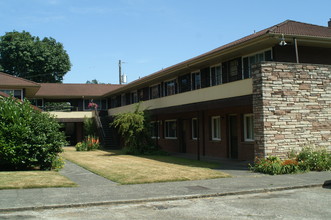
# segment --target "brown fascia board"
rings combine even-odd
[[[129,90],[134,89],[148,83],[149,82],[154,80],[161,79],[167,75],[174,72],[184,70],[188,68],[193,65],[200,64],[209,60],[217,57],[221,55],[225,55],[244,47],[247,47],[270,38],[270,34],[263,34],[261,35],[243,42],[239,42],[238,44],[229,45],[235,42],[227,44],[221,47],[208,52],[180,63],[176,64],[165,69],[159,71],[147,76],[143,77],[128,84],[122,87],[112,91],[104,95],[105,97],[120,93]]]

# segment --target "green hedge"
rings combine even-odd
[[[43,113],[33,108],[28,101],[21,102],[11,97],[6,98],[0,97],[0,170],[22,170],[39,168],[43,170],[49,170],[60,164],[59,161],[61,161],[58,155],[62,151],[62,147],[66,144],[65,135],[60,130],[61,126],[56,120],[47,113]]]

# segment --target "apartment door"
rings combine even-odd
[[[237,119],[237,115],[230,115],[228,118],[228,129],[229,135],[228,139],[229,149],[229,158],[237,159],[238,157],[238,136]]]

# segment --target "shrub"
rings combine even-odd
[[[96,125],[96,123],[94,119],[85,117],[84,120],[84,132],[85,136],[95,136],[97,132]]]
[[[302,150],[297,156],[297,159],[299,163],[302,170],[321,171],[326,171],[331,169],[331,153],[327,152],[328,151],[324,148],[305,147]]]
[[[273,156],[261,159],[257,158],[254,163],[254,166],[249,165],[251,170],[255,172],[259,172],[267,174],[275,175],[280,174],[287,174],[300,172],[315,171],[326,171],[331,169],[331,153],[328,153],[326,149],[323,148],[317,149],[309,147],[304,147],[299,153],[291,152],[290,155],[290,159],[281,160],[280,158]]]
[[[87,136],[87,138],[82,142],[77,143],[75,147],[76,149],[76,151],[90,151],[95,150],[100,148],[100,143],[98,138],[93,136]]]
[[[158,148],[153,142],[150,133],[151,128],[150,125],[150,121],[148,116],[145,111],[139,110],[140,103],[138,104],[133,112],[122,113],[115,116],[115,120],[111,125],[118,129],[119,134],[121,135],[124,142],[124,147],[123,151],[128,154],[150,154],[153,152],[157,152]]]
[[[54,118],[47,113],[43,113],[33,108],[28,101],[21,102],[11,97],[6,98],[0,98],[0,169],[5,170],[22,170],[39,168],[43,170],[49,170],[53,168],[54,163],[57,159],[60,152],[62,152],[62,148],[66,143],[64,134],[60,130],[61,126]]]

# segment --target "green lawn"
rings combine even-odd
[[[0,189],[10,189],[33,188],[37,188],[58,187],[71,187],[77,185],[71,181],[57,172],[55,171],[13,171],[11,172],[0,172]]]
[[[122,154],[121,151],[108,151],[100,150],[84,152],[77,152],[74,147],[66,147],[64,153],[62,153],[64,158],[77,164],[99,175],[121,184],[134,184],[160,182],[196,180],[229,177],[228,174],[212,169],[219,167],[219,164],[186,159],[169,156],[135,156]]]

